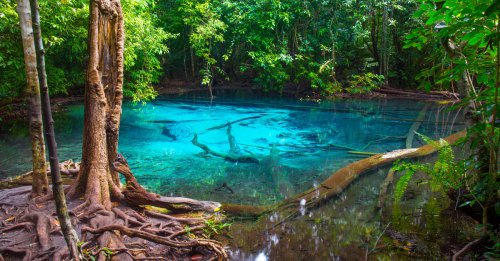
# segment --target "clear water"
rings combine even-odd
[[[212,102],[202,98],[184,96],[179,98],[163,97],[145,104],[124,103],[119,147],[119,151],[124,154],[141,184],[156,192],[168,195],[179,195],[201,199],[256,205],[268,205],[318,184],[338,169],[365,156],[348,153],[352,150],[378,153],[405,147],[405,137],[425,103],[411,100],[347,100],[312,102],[277,99],[219,98]],[[398,214],[387,208],[381,215],[375,208],[378,199],[379,187],[386,175],[387,167],[366,173],[337,198],[315,209],[311,209],[276,225],[282,218],[277,212],[256,220],[234,220],[227,237],[219,238],[227,243],[231,260],[363,260],[367,258],[375,260],[440,259],[442,246],[449,245],[464,228],[475,228],[458,214],[444,216],[428,210],[437,208],[429,202],[436,201],[437,196],[421,185],[411,190],[415,198],[405,202]],[[0,126],[0,178],[14,176],[29,171],[31,165],[30,148],[26,122],[14,122]],[[83,122],[83,105],[72,104],[65,111],[54,114],[60,159],[80,160]],[[463,128],[463,118],[460,111],[450,111],[447,106],[432,102],[418,131],[433,138],[444,137]],[[232,125],[232,133],[241,153],[258,158],[261,164],[230,162],[218,157],[202,155],[202,150],[191,143],[194,134],[198,133],[199,141],[217,152],[226,153],[230,150],[226,128],[208,131],[211,127],[250,117]],[[403,240],[387,236],[389,230],[397,230]],[[450,204],[445,197],[439,197],[443,210]],[[416,137],[413,146],[420,146],[422,142]],[[231,190],[220,187],[225,183]]]
[[[277,99],[265,99],[219,98],[213,102],[202,98],[190,97],[173,98],[161,97],[156,100],[145,104],[133,104],[128,102],[124,104],[120,135],[119,150],[127,159],[138,179],[147,188],[166,195],[175,195],[226,202],[249,204],[270,204],[314,186],[330,175],[334,171],[365,156],[350,154],[350,150],[373,152],[383,152],[405,147],[405,136],[425,103],[407,100],[347,100],[312,102]],[[0,177],[14,176],[29,171],[31,165],[29,141],[26,123],[18,122],[2,126],[0,133]],[[60,159],[80,160],[83,122],[83,106],[79,104],[67,105],[67,110],[55,114],[55,123]],[[448,110],[445,105],[432,104],[418,132],[433,137],[443,137],[463,127],[460,113]],[[219,152],[228,153],[229,146],[226,128],[208,131],[211,127],[249,117],[254,117],[232,124],[232,132],[241,154],[250,155],[261,160],[261,164],[230,162],[218,157],[202,155],[202,150],[191,143],[194,133],[198,133],[200,142]],[[421,146],[417,138],[413,146]],[[220,186],[225,183],[232,191]]]

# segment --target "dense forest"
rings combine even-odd
[[[150,99],[155,96],[154,86],[167,79],[178,79],[207,86],[235,83],[249,83],[264,90],[280,92],[284,89],[329,95],[341,92],[363,93],[383,85],[400,88],[416,88],[428,90],[457,90],[456,83],[467,69],[475,86],[490,86],[494,85],[494,46],[495,22],[494,15],[489,19],[483,15],[492,1],[447,1],[443,7],[444,1],[397,1],[393,0],[375,1],[281,1],[274,0],[236,1],[191,1],[185,0],[149,1],[125,0],[123,5],[126,34],[125,51],[125,95],[136,100]],[[87,52],[88,0],[41,1],[41,19],[46,49],[48,78],[51,94],[81,93],[84,81]],[[0,97],[15,97],[21,94],[24,81],[22,48],[14,1],[3,0],[0,6],[2,16],[0,21],[1,43],[0,65],[2,69]],[[448,43],[456,45],[459,51],[450,50]],[[457,14],[467,18],[456,20]],[[485,72],[478,76],[478,67]]]
[[[215,260],[240,259],[226,246],[238,240],[225,235],[231,225],[263,234],[293,226],[294,222],[310,222],[314,229],[326,224],[332,232],[343,225],[334,221],[336,215],[321,208],[328,204],[341,204],[356,187],[364,194],[376,194],[375,214],[360,223],[381,219],[375,229],[361,226],[360,241],[347,259],[368,259],[426,258],[438,252],[436,258],[493,260],[500,257],[499,231],[500,209],[499,150],[500,4],[498,0],[206,0],[0,0],[0,121],[7,126],[25,126],[31,149],[32,170],[24,175],[0,181],[0,260]],[[255,166],[255,172],[267,174],[278,194],[272,203],[262,205],[212,201],[211,194],[201,200],[153,193],[132,174],[138,163],[129,163],[118,149],[120,128],[139,128],[136,122],[121,122],[123,110],[132,108],[134,114],[148,114],[146,104],[165,91],[180,86],[184,89],[201,89],[210,99],[209,107],[201,111],[192,104],[169,108],[185,109],[200,118],[157,119],[150,115],[141,131],[158,132],[169,141],[157,146],[168,146],[189,135],[188,143],[203,152],[179,165],[212,160],[211,164],[228,168],[213,175],[236,169],[242,173]],[[338,102],[337,98],[369,100],[391,98],[390,94],[403,94],[419,105],[415,120],[407,118],[417,107],[386,113],[379,104],[376,110],[349,103],[342,113],[352,113],[322,129],[326,115],[280,128],[295,131],[308,124],[308,131],[272,133],[279,141],[272,143],[262,137],[264,145],[238,143],[236,138],[268,129],[256,129],[242,134],[237,132],[272,114],[264,98],[251,114],[229,119],[223,113],[215,115],[221,124],[195,131],[185,126],[180,135],[172,130],[182,121],[197,122],[211,111],[217,89],[231,89],[256,91],[261,97],[281,97],[320,104],[292,104],[285,109],[331,113],[333,109],[321,108],[321,101]],[[418,232],[401,232],[402,201],[416,199],[419,190],[428,196],[424,209],[426,229],[433,230],[433,217],[448,215],[474,226],[474,233],[468,228],[453,230],[454,241],[434,252],[419,250]],[[74,98],[82,112],[81,162],[59,161],[56,138],[58,122],[54,122],[50,98]],[[332,152],[333,148],[362,158],[350,158],[335,168],[327,168],[328,176],[293,183],[297,166],[282,164],[285,157],[314,157]],[[355,186],[363,173],[385,171],[382,184],[367,192]],[[374,139],[362,145],[332,143],[342,130],[346,140],[352,139],[350,132],[372,132]],[[404,136],[388,133],[376,134],[374,121],[391,121],[393,130],[410,121]],[[217,150],[217,141],[206,142],[199,136],[220,130],[228,153]],[[436,129],[448,135],[429,137],[419,132],[430,121],[425,117],[434,117]],[[232,197],[238,193],[229,180],[216,186],[210,193],[224,191]],[[283,120],[279,113],[298,118],[305,116],[280,109],[276,117],[261,124],[268,127]],[[0,148],[8,150],[7,142],[14,128],[0,128]],[[406,148],[376,147],[371,144],[395,141]],[[354,119],[370,124],[338,127],[342,123]],[[435,196],[439,193],[451,202],[447,206]],[[214,187],[214,180],[200,185]],[[29,125],[10,125],[19,120]],[[310,220],[296,221],[306,214]],[[273,234],[273,245],[280,240]]]

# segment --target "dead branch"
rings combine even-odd
[[[260,161],[256,158],[252,156],[242,155],[226,154],[214,151],[211,149],[206,145],[199,143],[197,134],[194,134],[194,136],[192,140],[191,139],[192,144],[202,149],[205,153],[205,154],[209,154],[214,156],[219,157],[231,162],[250,163],[260,163]]]
[[[435,100],[444,100],[442,99],[451,100],[449,99],[455,100],[459,99],[459,95],[457,93],[447,92],[433,91],[426,93],[428,92],[416,91],[408,91],[396,89],[388,88],[382,88],[374,91],[376,92],[401,96],[412,98],[424,99]]]
[[[221,129],[231,125],[235,123],[236,123],[252,119],[255,119],[263,117],[263,115],[258,115],[260,116],[255,116],[247,117],[233,121],[229,122],[209,128],[200,134],[205,133],[212,130]]]

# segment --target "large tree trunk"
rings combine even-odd
[[[37,197],[47,194],[48,190],[48,181],[46,173],[45,146],[43,137],[40,92],[37,69],[37,63],[36,58],[32,24],[29,0],[18,0],[18,4],[17,11],[19,15],[22,40],[23,44],[24,55],[27,85],[26,95],[30,110],[29,117],[29,123],[33,162],[33,177],[31,197]]]
[[[87,71],[87,80],[85,89],[83,147],[81,168],[75,183],[70,190],[70,196],[79,196],[83,194],[88,203],[101,205],[107,210],[111,209],[110,195],[121,197],[118,175],[110,167],[117,155],[118,133],[121,115],[123,72],[123,56],[124,40],[123,17],[120,0],[92,0],[90,5],[89,46],[89,59]]]
[[[30,0],[33,22],[34,41],[36,52],[37,65],[39,79],[39,83],[43,97],[41,101],[43,116],[43,121],[49,154],[49,157],[53,188],[53,193],[55,201],[57,214],[64,237],[68,245],[69,252],[71,258],[78,258],[77,242],[79,241],[78,236],[72,225],[69,217],[65,198],[57,153],[57,146],[55,138],[48,87],[46,75],[43,43],[41,34],[40,19],[38,1],[36,0]]]

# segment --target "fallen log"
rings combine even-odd
[[[398,150],[382,154],[378,154],[362,160],[352,163],[345,167],[337,171],[319,185],[304,192],[294,196],[279,203],[271,209],[284,213],[288,212],[297,213],[301,207],[305,207],[310,208],[315,207],[339,194],[359,176],[369,170],[392,163],[398,159],[406,159],[427,156],[439,150],[435,146],[429,145],[425,145],[419,148]],[[449,136],[444,139],[451,145],[455,144],[462,138],[466,136],[465,130]]]
[[[375,92],[386,94],[390,94],[402,96],[410,98],[432,99],[434,100],[439,99],[450,99],[455,100],[455,101],[459,99],[459,95],[455,93],[448,92],[442,91],[433,91],[429,92],[415,91],[408,91],[389,88],[383,88],[381,89],[375,90]]]
[[[254,206],[222,203],[221,209],[229,215],[236,216],[246,216],[255,218],[269,213],[278,212],[289,218],[295,216],[301,209],[317,207],[322,203],[338,195],[343,191],[357,178],[368,171],[394,162],[399,159],[407,159],[427,156],[437,152],[438,148],[431,145],[426,145],[413,149],[405,149],[397,150],[382,154],[378,154],[355,162],[335,172],[318,186],[296,195],[271,206]],[[451,135],[443,139],[449,144],[453,145],[466,136],[466,130]],[[387,183],[391,182],[394,176],[388,175]],[[283,222],[284,220],[278,221]]]

